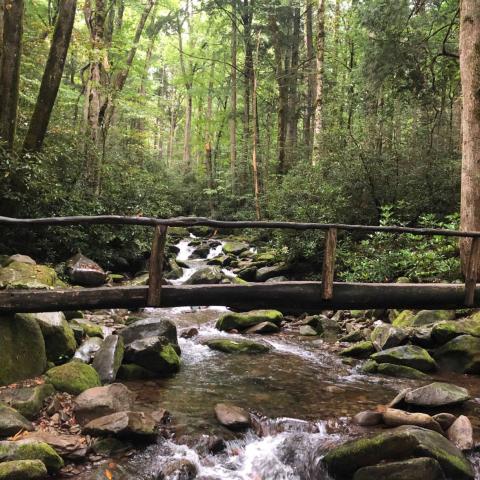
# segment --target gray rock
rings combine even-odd
[[[245,333],[252,334],[264,334],[277,333],[280,331],[280,327],[277,325],[271,322],[262,322],[258,324],[251,327],[247,329]]]
[[[433,415],[433,417],[440,425],[444,431],[447,431],[456,419],[456,416],[452,414],[448,413],[438,413],[440,414]]]
[[[267,283],[279,283],[288,281],[288,278],[285,276],[278,276],[270,278],[269,278],[264,282]]]
[[[194,463],[187,459],[181,459],[168,463],[162,469],[162,473],[164,478],[173,478],[176,480],[192,480],[196,477],[198,470]]]
[[[227,403],[220,403],[215,405],[215,415],[218,421],[224,426],[232,430],[242,430],[248,428],[251,424],[251,418],[249,413],[244,409],[235,405]]]
[[[120,334],[123,338],[126,345],[135,341],[150,337],[163,337],[176,346],[178,344],[177,331],[176,327],[170,320],[153,318],[154,319],[147,319],[138,321],[121,331]]]
[[[474,447],[473,432],[472,424],[467,416],[461,415],[456,419],[447,431],[447,437],[455,446],[461,450],[469,450]]]
[[[391,408],[386,408],[382,413],[383,421],[387,426],[394,427],[405,425],[412,425],[417,426],[438,432],[443,435],[443,431],[440,425],[430,415],[422,413],[412,413],[397,409]]]
[[[383,324],[375,327],[371,335],[371,339],[376,351],[379,351],[399,346],[407,340],[408,334],[404,330],[391,326],[393,325]]]
[[[79,253],[69,259],[66,263],[66,270],[71,282],[74,284],[89,287],[97,287],[103,285],[106,280],[106,273],[97,263]]]
[[[436,382],[410,391],[406,395],[404,400],[407,404],[424,407],[439,407],[459,404],[471,398],[467,389],[450,384],[438,382]]]
[[[0,391],[0,401],[6,404],[16,410],[22,415],[29,419],[32,419],[36,417],[42,408],[45,400],[54,393],[54,389],[52,385],[46,384],[42,384],[31,387],[17,388],[10,388]]]
[[[84,363],[90,363],[96,354],[100,349],[102,345],[104,340],[98,337],[93,337],[85,340],[82,344],[76,351],[74,355],[74,359],[81,361]]]
[[[22,415],[14,409],[4,404],[0,404],[0,437],[7,437],[15,435],[23,430],[32,431],[34,426]]]
[[[219,284],[225,277],[222,271],[218,267],[214,266],[207,266],[209,267],[202,268],[197,271],[184,283],[188,285],[211,284]]]
[[[374,354],[370,357],[378,363],[387,363],[406,366],[425,372],[431,371],[436,369],[436,363],[427,351],[418,346],[406,345],[388,349]]]
[[[38,460],[18,460],[14,461],[8,461],[0,464],[0,480],[39,480],[47,477],[48,473],[46,468],[42,461]]]
[[[13,262],[24,263],[32,265],[36,265],[36,262],[30,257],[26,255],[18,254],[14,254],[7,258],[7,259],[3,266],[7,266],[11,263]]]
[[[288,273],[289,269],[287,265],[281,264],[282,265],[269,266],[258,269],[256,276],[256,282],[264,282],[271,278],[281,276]]]
[[[95,355],[92,365],[98,373],[102,384],[107,383],[111,383],[115,381],[117,373],[122,363],[124,352],[124,344],[123,337],[116,335],[111,335],[106,337],[101,347]]]
[[[372,411],[363,411],[355,415],[352,419],[353,423],[360,426],[373,426],[381,424],[383,421],[383,417],[380,412]]]
[[[460,373],[480,374],[480,357],[478,353],[480,350],[480,338],[469,335],[461,335],[451,340],[434,352],[434,357],[443,368]]]
[[[299,330],[300,335],[305,336],[318,336],[319,334],[312,326],[308,325],[302,325]]]

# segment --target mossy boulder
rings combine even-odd
[[[239,340],[217,339],[213,339],[205,342],[204,344],[208,346],[210,349],[232,354],[260,354],[269,352],[270,348],[266,345],[260,343],[247,340]]]
[[[470,335],[461,335],[451,340],[434,352],[434,357],[443,368],[460,373],[480,374],[480,338],[474,337]]]
[[[225,277],[221,269],[215,266],[207,266],[209,267],[202,268],[196,271],[185,283],[190,285],[209,284],[219,284]]]
[[[330,474],[337,480],[350,480],[356,472],[362,468],[376,465],[384,462],[406,460],[411,458],[426,457],[435,459],[440,465],[447,478],[458,480],[474,480],[474,472],[472,467],[460,450],[439,433],[416,426],[402,426],[376,435],[351,441],[335,448],[326,454],[323,460]]]
[[[350,357],[362,359],[368,358],[372,354],[375,352],[374,344],[370,341],[362,341],[354,344],[341,351],[339,355],[346,357]]]
[[[83,329],[84,334],[90,337],[96,337],[103,338],[104,334],[103,330],[101,326],[88,321],[83,319],[75,319],[70,322],[70,326],[77,326]]]
[[[47,469],[43,462],[39,460],[19,460],[15,461],[11,461],[0,463],[0,480],[37,480],[45,478],[47,475]]]
[[[17,388],[11,388],[0,391],[0,401],[8,405],[16,410],[28,419],[32,419],[36,417],[42,408],[46,399],[54,393],[54,389],[52,385],[48,384],[42,384],[31,387]]]
[[[274,263],[276,258],[275,252],[265,252],[263,253],[259,253],[254,256],[254,260],[257,262],[272,263]]]
[[[122,364],[117,374],[117,378],[123,380],[139,380],[152,379],[158,376],[153,372],[139,365],[133,364]]]
[[[45,372],[47,363],[44,338],[37,322],[29,318],[17,318],[13,316],[0,316],[0,385],[7,385],[21,380],[38,376]]]
[[[46,312],[44,313],[17,314],[15,318],[28,318],[37,322],[42,332],[45,342],[47,359],[55,363],[59,363],[73,356],[75,352],[77,345],[74,333],[62,312]]]
[[[33,425],[22,415],[14,409],[6,405],[0,403],[0,437],[6,437],[13,436],[22,431],[22,430],[31,431],[33,430]]]
[[[15,261],[13,261],[5,267],[0,269],[0,289],[50,289],[56,287],[64,287],[65,285],[58,277],[54,269],[44,265],[39,265]]]
[[[371,335],[371,340],[377,352],[386,349],[392,348],[400,345],[406,341],[408,337],[408,333],[404,330],[400,328],[394,327],[388,324],[383,324],[376,326]]]
[[[280,276],[286,275],[289,271],[288,265],[284,264],[278,264],[278,265],[262,267],[257,270],[256,279],[257,282],[266,282],[268,279]]]
[[[243,330],[264,322],[269,322],[279,326],[283,319],[283,315],[281,312],[274,310],[255,310],[250,312],[240,313],[229,312],[220,317],[216,324],[216,328],[220,330],[226,331],[234,329]]]
[[[419,370],[423,372],[428,372],[436,369],[437,366],[434,360],[426,350],[420,347],[411,345],[406,345],[404,346],[396,347],[372,354],[370,357],[378,363],[387,363],[409,367]]]
[[[419,327],[436,323],[442,321],[447,321],[455,319],[455,311],[449,310],[422,310],[415,314],[409,310],[405,310],[398,315],[392,323],[397,327]]]
[[[480,315],[477,314],[471,317],[454,321],[446,321],[438,323],[432,328],[432,337],[435,342],[442,345],[456,337],[463,335],[470,335],[476,337],[480,337]]]
[[[392,325],[399,328],[412,326],[412,320],[414,316],[414,312],[410,310],[404,310],[399,312],[396,310],[392,310],[391,313],[392,320]]]
[[[226,242],[222,247],[223,252],[228,255],[238,255],[245,251],[249,249],[249,245],[245,243],[241,242]]]
[[[471,398],[467,389],[452,384],[441,382],[435,382],[419,388],[408,391],[405,396],[404,401],[405,403],[419,407],[426,407],[430,408],[437,407],[444,407],[463,403]]]
[[[75,395],[77,395],[88,389],[101,385],[99,376],[96,370],[91,366],[78,361],[73,361],[48,370],[45,377],[46,378],[46,382],[52,384],[56,390],[66,392]]]
[[[425,380],[429,378],[426,374],[416,369],[406,366],[398,365],[387,363],[381,363],[377,365],[376,372],[383,375],[400,378],[405,378],[421,380]]]
[[[167,260],[167,271],[165,275],[166,280],[167,279],[174,280],[181,278],[183,274],[183,268],[179,265],[175,259],[171,258]]]
[[[55,473],[63,467],[64,463],[62,459],[51,446],[46,443],[32,440],[21,440],[19,441],[6,441],[0,442],[0,462],[23,460],[40,460],[46,467],[49,473]]]

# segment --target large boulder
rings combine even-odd
[[[30,318],[38,323],[42,332],[45,342],[47,358],[50,362],[58,363],[70,358],[74,355],[77,346],[74,333],[62,312],[44,312],[46,313],[17,314],[15,318]]]
[[[134,341],[150,337],[164,337],[169,342],[175,345],[179,344],[178,343],[177,330],[175,324],[169,320],[165,319],[152,318],[138,321],[121,331],[120,334],[123,338],[126,345]]]
[[[26,318],[16,318],[13,316],[0,316],[0,385],[7,385],[25,379],[35,377],[41,375],[45,371],[47,362],[44,339],[38,323],[32,319]]]
[[[74,355],[74,359],[80,361],[84,363],[90,363],[96,354],[100,349],[103,343],[103,339],[97,337],[93,337],[85,340],[81,345],[76,351]]]
[[[16,461],[9,461],[0,463],[0,480],[39,480],[47,477],[47,469],[43,462],[39,460],[18,460]]]
[[[376,366],[375,371],[376,373],[388,376],[400,378],[408,378],[412,379],[425,380],[429,378],[426,374],[420,371],[413,368],[401,365],[397,365],[388,363],[381,363]]]
[[[411,325],[409,326],[418,327],[433,324],[442,321],[452,320],[455,319],[455,311],[451,310],[422,310],[415,314],[411,320]]]
[[[95,355],[92,365],[98,373],[102,384],[114,382],[118,371],[122,363],[124,354],[124,344],[123,337],[116,335],[111,335],[106,337],[100,349]]]
[[[443,407],[452,405],[462,403],[470,399],[469,393],[467,389],[450,384],[441,382],[436,382],[419,388],[411,390],[407,393],[404,399],[405,403],[419,407]]]
[[[249,413],[244,409],[235,405],[228,403],[220,403],[215,405],[214,409],[217,420],[224,426],[232,430],[242,430],[248,428],[251,424],[251,418]]]
[[[458,417],[448,429],[447,434],[448,438],[455,446],[461,450],[469,450],[474,447],[473,432],[472,425],[468,417],[462,415]]]
[[[42,408],[46,399],[54,393],[54,389],[52,385],[48,384],[41,384],[30,387],[16,388],[10,388],[0,391],[0,401],[8,405],[18,411],[19,413],[27,418],[32,419],[36,417]]]
[[[40,460],[46,467],[49,473],[53,473],[57,472],[63,467],[64,463],[61,457],[57,454],[55,450],[46,443],[32,440],[24,439],[26,440],[12,441],[4,441],[0,442],[0,464],[2,462],[22,460]]]
[[[363,359],[367,358],[375,352],[375,349],[371,341],[360,341],[346,348],[340,352],[341,357],[342,356]]]
[[[62,458],[74,461],[83,461],[90,448],[86,438],[80,435],[70,434],[62,434],[57,431],[53,432],[40,430],[29,433],[24,437],[27,439],[45,443],[52,447]]]
[[[376,353],[371,356],[372,359],[379,363],[388,363],[410,367],[425,372],[431,371],[436,369],[436,364],[434,360],[427,351],[420,347],[409,345],[405,345],[384,350]]]
[[[14,261],[5,267],[0,269],[0,289],[50,289],[56,287],[63,287],[66,285],[59,280],[54,269],[43,265],[39,265]]]
[[[268,279],[285,275],[289,272],[289,267],[283,263],[279,265],[269,266],[263,267],[257,270],[256,277],[256,282],[266,282]]]
[[[325,455],[324,462],[329,472],[335,480],[344,480],[351,479],[357,471],[364,467],[372,466],[385,462],[403,460],[419,457],[427,457],[432,458],[438,462],[447,477],[457,480],[474,480],[474,473],[472,467],[461,451],[440,434],[434,431],[414,426],[403,426],[369,437],[350,441],[333,449]]]
[[[377,326],[376,326],[371,335],[371,340],[374,346],[376,351],[379,351],[399,346],[403,343],[408,339],[408,334],[405,330],[398,328],[392,326],[388,324],[382,324]]]
[[[47,371],[45,377],[47,382],[52,384],[56,390],[66,392],[74,395],[78,395],[84,391],[97,386],[101,385],[100,379],[95,369],[91,366],[78,361],[73,361],[63,365],[55,367]]]
[[[240,330],[244,330],[264,322],[269,322],[279,326],[283,319],[283,315],[281,312],[274,310],[255,310],[250,312],[238,313],[230,312],[222,315],[216,323],[216,328],[220,330],[226,331],[234,329]]]
[[[220,351],[224,353],[237,354],[258,354],[270,352],[270,348],[266,345],[261,343],[255,342],[248,340],[240,340],[218,339],[212,339],[204,342],[210,349]]]
[[[241,242],[227,242],[223,244],[222,249],[225,254],[230,255],[238,255],[248,250],[249,249],[249,245],[245,243]]]
[[[480,338],[474,337],[470,335],[461,335],[451,340],[435,351],[433,355],[442,368],[461,373],[465,373],[476,374],[480,373]]]
[[[83,425],[94,419],[123,411],[131,411],[135,398],[135,394],[122,384],[112,384],[107,386],[90,388],[76,397],[74,403],[74,408],[75,416],[78,422]]]
[[[442,345],[456,337],[463,335],[470,335],[476,337],[480,337],[480,315],[478,314],[471,317],[454,321],[448,321],[437,323],[432,330],[432,337],[438,344]]]
[[[189,285],[212,284],[219,284],[225,277],[220,268],[213,266],[207,266],[209,267],[202,268],[196,271],[185,283]]]
[[[14,409],[6,405],[0,403],[0,437],[6,437],[13,436],[23,430],[29,431],[33,431],[33,425],[22,415]]]
[[[89,287],[97,287],[103,285],[106,280],[106,272],[95,262],[82,254],[78,253],[66,262],[66,270],[71,282],[74,284]]]

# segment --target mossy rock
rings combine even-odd
[[[370,359],[365,362],[364,363],[361,368],[361,372],[367,374],[372,374],[377,372],[378,367],[378,363],[373,360]]]
[[[451,340],[434,352],[434,357],[443,368],[460,373],[480,374],[480,338],[474,337],[470,335],[461,335]]]
[[[362,359],[368,358],[371,354],[375,352],[374,344],[370,341],[362,341],[356,343],[340,352],[341,356],[357,358]]]
[[[249,249],[249,245],[245,243],[241,242],[226,242],[223,246],[222,248],[225,254],[238,255],[245,251]]]
[[[276,259],[276,255],[275,252],[265,252],[263,253],[259,253],[254,256],[254,260],[257,262],[274,263]]]
[[[122,364],[119,369],[117,374],[117,378],[123,380],[139,380],[152,379],[157,377],[156,373],[149,370],[139,365],[133,364]]]
[[[480,315],[476,314],[471,317],[454,321],[446,321],[438,323],[432,328],[432,337],[434,341],[441,345],[446,343],[456,337],[463,335],[470,335],[476,337],[480,337]]]
[[[260,343],[247,340],[239,340],[239,341],[223,339],[215,339],[211,340],[207,340],[204,344],[208,346],[210,349],[232,354],[259,354],[266,353],[270,351],[269,347],[265,345]]]
[[[353,343],[357,343],[365,340],[365,336],[361,330],[354,330],[339,339],[340,342]]]
[[[65,287],[65,285],[58,277],[54,269],[44,265],[34,265],[27,263],[13,261],[5,267],[0,269],[0,289],[49,289],[57,287]]]
[[[46,374],[46,382],[52,384],[56,390],[66,392],[75,395],[77,395],[90,388],[96,387],[101,385],[99,376],[95,369],[91,366],[78,361],[73,361],[66,364],[48,370]]]
[[[424,373],[416,369],[406,366],[398,365],[387,363],[379,363],[376,369],[376,373],[388,376],[400,378],[405,378],[421,380],[428,380],[429,377]]]
[[[244,313],[234,313],[232,312],[222,315],[215,325],[217,329],[225,331],[236,329],[243,330],[263,322],[270,322],[279,325],[284,318],[281,312],[274,310],[255,310]]]
[[[417,327],[422,326],[433,324],[442,321],[447,321],[455,319],[455,311],[451,310],[422,310],[415,315],[412,320],[411,326]]]
[[[69,323],[73,326],[74,325],[81,327],[86,335],[90,337],[95,337],[104,338],[104,333],[102,327],[99,325],[94,324],[86,320],[80,319],[76,319]]]
[[[124,451],[132,448],[132,444],[118,439],[113,437],[107,437],[103,438],[96,438],[93,442],[92,446],[92,450],[97,454],[108,456],[118,453],[124,452]]]
[[[43,462],[39,460],[19,460],[15,461],[11,461],[0,463],[0,480],[35,480],[44,479],[47,475],[47,469]]]
[[[411,345],[402,346],[391,348],[371,355],[371,358],[378,363],[387,363],[409,367],[419,370],[423,372],[428,372],[436,369],[437,367],[435,361],[426,350],[420,347]]]
[[[412,320],[415,315],[413,311],[409,310],[404,310],[400,312],[399,312],[395,310],[391,311],[392,315],[390,316],[394,317],[392,320],[392,325],[395,327],[408,327],[412,326]]]
[[[65,465],[62,459],[51,446],[43,442],[27,440],[21,440],[19,441],[6,441],[0,442],[0,462],[23,460],[40,460],[46,467],[49,473],[55,473]]]
[[[45,344],[43,336],[40,327],[37,322],[28,318],[16,318],[13,316],[0,316],[0,385],[7,385],[22,380],[38,376],[45,372],[47,363]]]
[[[17,388],[6,389],[0,392],[0,401],[3,402],[16,410],[28,419],[33,419],[38,415],[46,399],[54,393],[54,387],[50,384],[41,384],[33,387]]]

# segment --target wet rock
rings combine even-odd
[[[375,352],[375,349],[371,341],[363,341],[354,344],[351,346],[341,351],[340,354],[341,356],[357,358],[362,359],[368,358],[371,354]]]
[[[381,424],[383,422],[383,418],[382,413],[374,411],[366,411],[357,413],[352,419],[353,423],[357,425],[366,427],[367,426],[373,426]]]
[[[12,388],[0,391],[0,401],[11,407],[27,418],[32,419],[36,417],[42,408],[46,399],[54,393],[53,385],[45,384],[30,387],[20,388]]]
[[[436,363],[427,351],[418,346],[406,345],[404,346],[396,347],[372,354],[371,358],[379,363],[388,363],[410,367],[424,372],[428,372],[436,369]]]
[[[336,320],[331,319],[324,315],[317,315],[313,316],[309,316],[304,319],[303,323],[312,327],[317,333],[322,336],[324,340],[333,342],[337,340],[338,336],[341,332],[341,329]]]
[[[406,395],[404,400],[407,404],[424,407],[437,407],[448,406],[458,404],[470,399],[470,396],[467,389],[446,383],[437,382],[409,391]]]
[[[241,242],[226,242],[222,247],[223,252],[228,255],[238,255],[245,251],[249,249],[249,245],[245,243]]]
[[[44,464],[39,460],[19,460],[15,461],[11,461],[0,463],[0,480],[35,480],[47,478],[47,470]]]
[[[352,330],[351,332],[346,335],[345,335],[339,339],[340,342],[355,343],[357,343],[365,340],[365,338],[361,330]]]
[[[251,423],[251,418],[249,413],[244,409],[235,405],[227,403],[220,403],[215,405],[214,412],[215,410],[215,415],[220,424],[232,430],[242,430],[250,427]]]
[[[299,330],[299,334],[303,336],[316,336],[320,335],[318,333],[312,326],[308,325],[302,325]]]
[[[404,330],[400,329],[387,324],[383,324],[375,327],[371,335],[371,340],[376,350],[379,351],[399,346],[407,340],[408,334]]]
[[[467,416],[461,415],[456,419],[447,431],[447,437],[455,446],[461,450],[468,450],[472,449],[474,445],[473,436],[473,430],[472,425]]]
[[[392,408],[396,406],[401,404],[404,400],[406,395],[411,389],[407,388],[402,390],[394,397],[394,399],[389,402],[386,406],[390,408]]]
[[[171,414],[165,409],[160,409],[154,411],[150,413],[152,417],[155,421],[157,425],[160,425],[168,423],[171,419]]]
[[[402,410],[390,408],[386,408],[382,413],[383,421],[387,426],[394,427],[405,425],[412,425],[421,427],[438,432],[443,435],[443,431],[440,425],[429,415],[422,413],[410,413]]]
[[[196,271],[184,284],[190,285],[211,284],[218,284],[224,279],[224,275],[222,271],[218,267],[214,266],[207,266],[209,267],[202,268]]]
[[[438,461],[432,458],[415,458],[398,462],[394,462],[362,468],[355,473],[353,480],[445,480],[445,477]]]
[[[76,351],[73,358],[84,363],[90,363],[96,354],[100,349],[103,343],[103,339],[96,337],[92,337],[94,338],[89,338],[85,340],[82,344]]]
[[[156,425],[154,420],[148,413],[140,412],[125,411],[112,414],[95,419],[85,425],[82,431],[85,434],[96,436],[115,436],[121,438],[135,438],[152,441],[156,438]]]
[[[13,261],[7,266],[0,269],[0,289],[48,289],[56,287],[63,287],[66,285],[59,280],[54,269],[43,265],[33,265],[28,263]]]
[[[52,384],[56,390],[66,392],[75,395],[77,395],[90,388],[100,386],[100,380],[98,374],[94,368],[89,365],[76,361],[73,361],[66,364],[48,370],[45,376],[46,382]]]
[[[165,273],[164,277],[169,280],[175,280],[181,278],[183,274],[183,269],[175,259],[171,258],[167,260],[166,265],[166,270],[169,270]]]
[[[133,406],[135,398],[135,394],[122,384],[112,384],[107,386],[88,389],[78,396],[76,398],[74,402],[74,410],[77,421],[82,425],[87,423],[96,418],[123,411],[130,411]]]
[[[106,456],[110,456],[132,448],[132,445],[113,437],[105,437],[103,438],[96,438],[93,442],[92,446],[92,450],[97,454]]]
[[[92,365],[98,373],[102,384],[115,382],[118,370],[121,366],[124,354],[124,346],[123,337],[116,335],[111,335],[106,337],[100,349],[95,355]]]
[[[196,465],[188,459],[179,459],[164,466],[162,470],[162,478],[174,478],[177,480],[191,480],[195,479],[198,471]]]
[[[182,330],[180,334],[181,338],[190,339],[196,337],[199,333],[199,332],[198,328],[194,327],[190,327],[192,328],[189,328]]]
[[[271,349],[266,345],[248,340],[240,340],[216,339],[212,339],[204,342],[210,349],[220,351],[225,353],[234,354],[257,354],[268,353]]]
[[[22,314],[17,314],[15,318],[30,319],[36,321],[39,325],[44,338],[47,357],[47,360],[57,363],[69,358],[73,357],[77,345],[74,334],[63,313],[64,312],[44,312],[46,313]]]
[[[128,344],[134,341],[150,337],[163,337],[176,346],[178,344],[177,331],[176,327],[170,320],[153,318],[154,319],[148,319],[136,321],[135,323],[124,329],[120,333],[124,340],[125,344]]]
[[[477,314],[472,317],[453,321],[448,321],[437,323],[432,330],[432,337],[438,344],[442,345],[456,337],[463,335],[470,335],[474,337],[480,337],[480,315]]]
[[[326,454],[323,460],[330,474],[336,479],[349,479],[361,468],[376,465],[382,462],[395,461],[402,458],[421,457],[427,457],[432,458],[438,462],[447,477],[457,480],[473,480],[474,474],[472,467],[461,451],[439,433],[416,426],[403,426],[369,437],[350,441],[332,450]]]
[[[17,381],[38,376],[42,374],[45,370],[47,361],[46,356],[44,339],[38,323],[29,318],[17,318],[13,316],[0,316],[0,385],[8,385]]]
[[[139,365],[133,364],[122,364],[117,374],[117,379],[128,380],[141,380],[152,379],[158,376],[153,372]]]
[[[0,462],[24,460],[39,460],[45,465],[49,473],[53,473],[57,472],[63,467],[64,463],[61,457],[57,454],[55,450],[46,443],[33,440],[25,439],[26,440],[10,441],[4,441],[0,442]]]
[[[75,461],[84,459],[89,450],[85,437],[78,435],[71,435],[41,431],[29,433],[26,439],[32,441],[42,442],[47,444],[51,447],[63,458]]]
[[[245,333],[252,334],[264,334],[277,333],[280,331],[280,327],[277,325],[271,322],[262,322],[250,328],[248,328],[245,332]]]
[[[248,266],[246,267],[241,269],[236,273],[239,278],[248,282],[253,281],[255,280],[257,271],[257,267],[255,266]]]
[[[0,437],[6,437],[13,436],[23,430],[29,431],[33,430],[33,425],[22,415],[14,409],[4,404],[0,404]]]
[[[280,324],[284,318],[281,312],[274,310],[253,310],[253,311],[242,313],[238,313],[230,312],[225,314],[220,317],[216,324],[216,328],[220,330],[227,331],[234,329],[240,330],[244,330],[258,324],[265,322],[270,322],[276,325],[280,325]]]
[[[226,267],[230,265],[232,261],[232,258],[228,256],[224,255],[213,258],[207,261],[207,265],[217,266]]]
[[[452,414],[448,413],[438,413],[440,414],[433,415],[433,417],[440,425],[444,431],[448,430],[455,420],[456,420],[456,416]]]
[[[378,364],[375,371],[380,374],[393,377],[402,378],[408,378],[412,379],[425,380],[429,378],[426,374],[416,369],[410,367],[399,365],[392,364],[388,363],[382,363]]]
[[[106,273],[97,263],[79,253],[78,253],[66,262],[66,270],[71,282],[74,284],[89,287],[97,287],[103,285],[106,280]]]
[[[260,268],[257,272],[256,277],[256,282],[265,282],[269,279],[274,277],[283,276],[289,272],[288,266],[284,264],[279,264],[281,265],[269,266]]]
[[[434,357],[439,363],[441,367],[453,371],[460,373],[465,373],[476,374],[480,373],[480,357],[478,353],[480,350],[480,338],[475,337],[468,335],[461,335],[451,340],[434,352]]]

